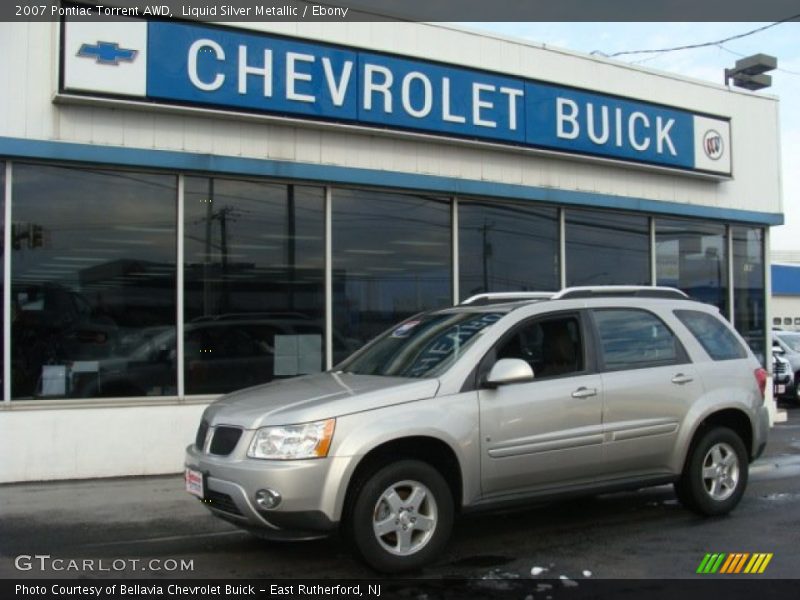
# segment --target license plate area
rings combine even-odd
[[[786,390],[786,386],[783,384],[776,384],[774,388],[774,394],[784,394]]]
[[[204,499],[204,477],[202,472],[186,467],[185,472],[185,490],[189,493],[201,499]]]

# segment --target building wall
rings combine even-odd
[[[773,323],[773,326],[791,330],[800,330],[800,296],[777,296],[773,295],[771,299],[771,314],[773,319],[781,318],[781,324]],[[791,323],[787,323],[785,319],[791,319]]]
[[[733,179],[721,182],[678,174],[547,157],[529,151],[426,139],[394,133],[366,132],[315,125],[291,126],[272,121],[158,113],[114,108],[52,104],[57,91],[59,24],[37,23],[0,23],[0,48],[7,66],[0,75],[0,84],[14,92],[0,97],[0,137],[20,138],[258,158],[460,178],[537,187],[563,189],[711,207],[779,213],[781,209],[777,100],[768,96],[729,91],[722,87],[622,65],[612,61],[431,25],[404,23],[375,23],[317,24],[247,24],[251,28],[412,56],[570,85],[726,117],[732,119]]]
[[[692,206],[780,214],[781,206],[776,98],[750,94],[563,51],[465,32],[444,26],[406,23],[284,24],[247,24],[255,29],[444,62],[591,89],[732,119],[733,179],[721,181],[677,172],[547,155],[533,151],[415,135],[314,124],[290,124],[274,119],[162,108],[150,110],[53,102],[58,90],[59,25],[44,23],[0,23],[1,85],[6,92],[0,96],[0,154],[5,141],[68,142],[94,148],[91,160],[103,162],[106,149],[161,150],[207,157],[210,172],[216,157],[271,160],[288,166],[341,167],[373,172],[445,177],[472,182],[505,184],[538,190],[529,197],[562,204],[586,202],[613,208],[615,198],[625,199],[627,209],[642,201],[660,201],[662,215]],[[176,472],[181,469],[184,447],[192,441],[202,408],[210,399],[163,398],[155,403],[143,398],[136,401],[32,401],[20,406],[8,401],[0,409],[0,452],[9,459],[0,466],[0,482]],[[547,190],[583,193],[587,195],[548,197]],[[68,147],[59,157],[68,161],[74,157]],[[642,202],[642,211],[654,209]]]
[[[0,483],[19,481],[106,477],[125,475],[151,475],[177,472],[181,469],[184,448],[192,443],[205,403],[200,404],[151,406],[139,405],[108,406],[91,409],[65,408],[50,405],[46,408],[4,411],[0,416],[0,450],[6,458],[0,465]]]
[[[797,264],[796,252],[782,252],[779,261],[773,254],[773,263],[771,267],[771,322],[773,326],[789,330],[800,330],[800,264]]]

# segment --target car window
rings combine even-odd
[[[654,314],[638,309],[597,309],[592,312],[599,337],[602,360],[606,370],[634,369],[665,364],[675,364],[684,360],[684,353],[674,333]]]
[[[788,333],[781,334],[777,334],[777,336],[784,344],[788,346],[791,351],[796,352],[800,352],[800,334]]]
[[[554,377],[584,370],[584,358],[583,345],[580,332],[580,323],[577,316],[571,315],[558,318],[553,318],[526,322],[519,326],[506,337],[496,349],[495,359],[514,358],[526,361],[532,368],[536,379]]]
[[[690,331],[713,360],[728,360],[745,358],[747,354],[745,349],[728,327],[721,320],[710,314],[698,311],[682,310],[675,310],[675,314],[678,318]]]

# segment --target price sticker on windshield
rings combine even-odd
[[[420,322],[419,320],[407,321],[409,322],[404,323],[399,327],[392,333],[392,337],[397,338],[403,338],[408,336],[411,332]]]

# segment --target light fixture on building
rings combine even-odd
[[[736,61],[734,69],[725,69],[725,85],[729,85],[730,80],[733,79],[733,85],[739,87],[754,91],[760,90],[771,86],[772,82],[771,76],[764,74],[768,71],[774,70],[777,66],[777,57],[759,53]]]

